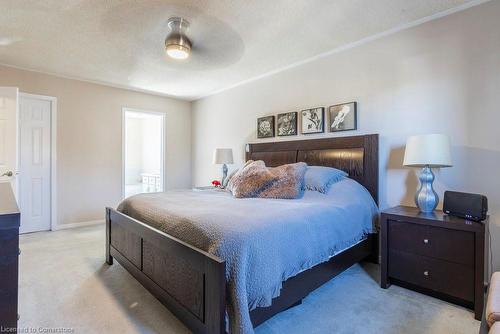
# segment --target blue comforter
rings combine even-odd
[[[143,194],[130,197],[119,205],[118,210],[212,254],[226,260],[227,309],[230,333],[254,333],[248,312],[259,306],[270,306],[273,298],[279,296],[283,281],[322,262],[366,237],[373,229],[373,222],[378,213],[377,207],[367,190],[352,179],[345,179],[332,185],[327,195],[314,191],[306,191],[301,199],[289,200],[249,198],[245,199],[236,199],[226,192],[214,190],[210,191],[174,191],[163,193]]]

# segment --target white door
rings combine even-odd
[[[11,182],[15,194],[17,195],[17,189],[15,180],[15,176],[17,172],[17,140],[18,136],[17,132],[18,128],[17,120],[18,100],[18,88],[14,87],[0,87],[0,182]]]
[[[19,190],[19,202],[21,214],[21,218],[20,233],[25,233],[39,231],[50,230],[51,226],[51,117],[52,101],[35,97],[21,95],[20,99],[19,128]]]

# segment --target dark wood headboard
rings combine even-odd
[[[348,173],[350,178],[354,179],[368,189],[374,199],[378,203],[378,134],[343,137],[290,141],[273,142],[253,144],[248,144],[248,151],[246,154],[246,160],[263,160],[267,166],[273,167],[285,164],[299,162],[305,162],[309,165],[333,167],[344,171]]]

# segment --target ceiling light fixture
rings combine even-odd
[[[168,20],[168,25],[171,31],[171,32],[167,37],[165,41],[165,46],[166,52],[168,56],[174,59],[181,60],[187,59],[190,55],[192,46],[191,42],[185,33],[189,26],[189,22],[183,18],[177,17],[173,17]]]

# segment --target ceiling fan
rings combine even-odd
[[[190,13],[186,10],[170,10],[179,12],[171,16],[166,20],[167,28],[162,24],[158,26],[158,35],[154,36],[154,52],[155,58],[159,52],[163,54],[162,60],[165,65],[171,68],[179,69],[184,71],[189,70],[193,70],[202,71],[225,67],[235,63],[242,57],[244,50],[243,40],[231,26],[220,20],[215,17],[197,13]],[[157,44],[163,37],[163,49],[156,46],[162,46]],[[189,21],[185,18],[188,17]]]
[[[188,58],[191,54],[192,44],[189,38],[187,37],[186,32],[189,26],[189,22],[185,19],[178,17],[173,17],[168,20],[168,26],[171,30],[170,34],[166,37],[165,42],[165,48],[167,55],[171,58],[179,60],[184,60]]]

